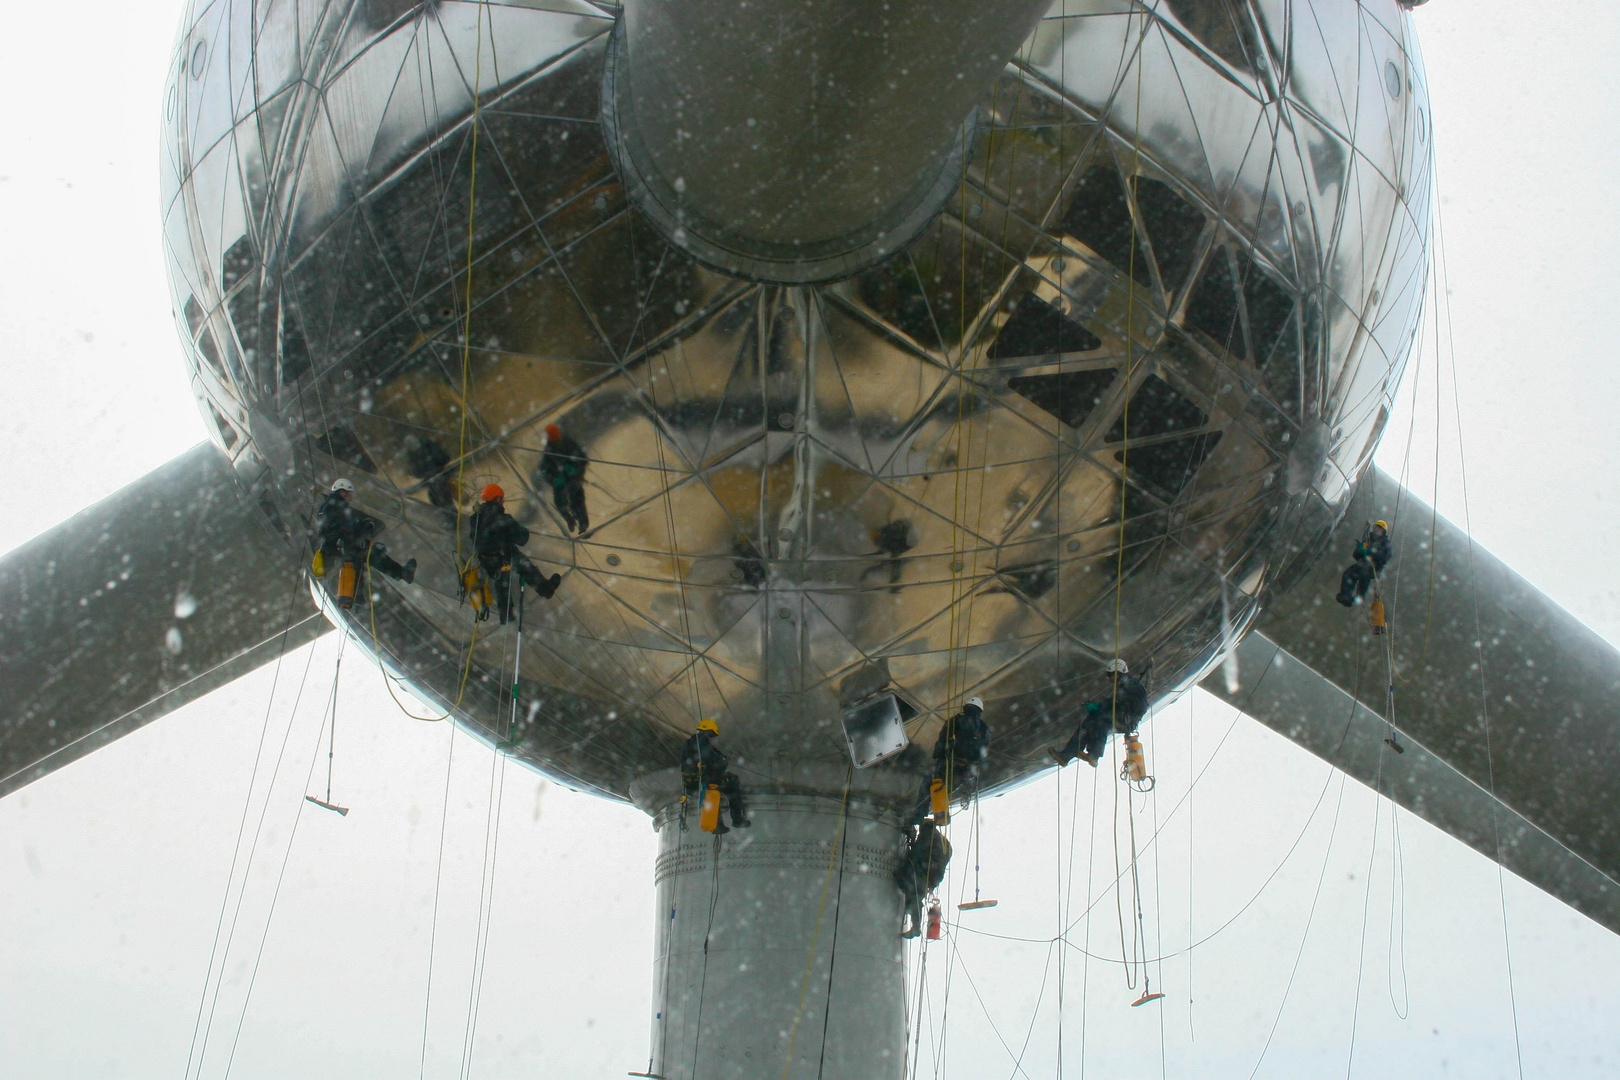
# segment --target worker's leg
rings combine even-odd
[[[972,798],[977,791],[979,783],[980,762],[976,761],[971,762],[959,759],[955,764],[954,769],[957,780],[956,788],[953,794],[956,798],[965,801]]]
[[[589,521],[583,480],[579,479],[571,482],[565,486],[568,493],[571,519],[577,532],[583,533],[589,530]]]
[[[1070,737],[1060,749],[1051,752],[1061,766],[1065,766],[1078,755],[1082,744],[1082,735],[1085,728],[1085,722],[1081,721],[1075,728]]]
[[[1360,564],[1353,564],[1343,572],[1341,579],[1341,586],[1336,598],[1337,602],[1346,607],[1353,606],[1356,593],[1357,572]]]
[[[911,816],[907,820],[907,825],[917,825],[928,819],[932,814],[932,773],[928,778],[924,779],[918,799]]]
[[[567,484],[553,482],[553,499],[555,508],[564,520],[566,528],[570,531],[577,531]]]
[[[1359,576],[1357,591],[1357,598],[1365,598],[1372,584],[1376,577],[1376,573],[1369,564],[1359,564],[1361,572]]]
[[[1095,759],[1100,759],[1105,751],[1111,726],[1106,719],[1099,716],[1088,717],[1084,727],[1082,753],[1091,756],[1095,765]]]
[[[536,591],[542,599],[548,599],[553,596],[560,582],[560,574],[553,574],[548,577],[543,575],[526,557],[519,553],[514,555],[513,569],[519,573],[523,581]]]
[[[904,919],[908,924],[901,934],[906,938],[914,938],[919,936],[922,930],[921,921],[921,902],[922,898],[919,890],[913,885],[906,893],[906,903]]]
[[[723,777],[720,786],[721,793],[727,801],[733,827],[746,827],[750,825],[739,780],[735,774],[727,772]]]
[[[1375,575],[1371,567],[1364,562],[1358,561],[1346,568],[1341,578],[1341,589],[1336,598],[1339,603],[1347,607],[1353,606],[1357,599],[1364,597]]]
[[[402,565],[388,555],[386,547],[381,544],[371,544],[369,551],[369,565],[390,577],[410,584],[414,579],[416,563],[414,559]]]
[[[486,570],[495,598],[497,615],[500,623],[505,624],[510,618],[515,616],[515,609],[512,603],[510,584],[511,574],[509,570],[502,569],[491,573]]]

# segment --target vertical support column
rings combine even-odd
[[[905,1053],[904,963],[900,930],[901,899],[892,877],[904,846],[898,819],[867,804],[833,796],[761,795],[750,802],[752,825],[717,838],[699,830],[695,808],[682,832],[679,805],[668,807],[654,818],[661,840],[656,872],[657,914],[652,1073],[671,1080],[901,1080]]]
[[[807,0],[789,5],[732,0],[626,0],[604,70],[603,119],[605,138],[629,197],[675,245],[728,272],[784,284],[843,278],[892,255],[914,239],[957,190],[976,127],[975,107],[1051,5],[1049,0],[934,0],[930,3],[877,4],[856,0]]]

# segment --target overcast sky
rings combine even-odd
[[[338,690],[334,795],[349,817],[302,809],[303,791],[325,792],[323,728],[340,642],[331,636],[0,801],[0,1077],[183,1077],[200,1015],[209,1034],[202,1076],[342,1078],[461,1075],[468,1044],[477,1077],[615,1076],[647,1065],[654,834],[641,813],[558,789],[435,725],[404,718],[372,669],[351,651]],[[1509,875],[1500,894],[1495,866],[1204,694],[1157,713],[1147,727],[1159,793],[1136,806],[1138,835],[1165,830],[1144,861],[1144,916],[1163,1002],[1131,1010],[1112,893],[1114,787],[1079,767],[985,804],[982,889],[1002,901],[932,948],[936,975],[958,949],[948,1003],[942,981],[925,994],[924,1043],[937,1042],[948,1006],[943,1076],[1012,1077],[1018,1051],[1028,1077],[1057,1075],[1057,1032],[1067,1076],[1276,1076],[1517,1076],[1587,1077],[1620,1075],[1620,939]],[[1435,0],[1417,14],[1434,104],[1454,343],[1475,537],[1609,639],[1619,642],[1617,369],[1611,344],[1620,232],[1613,191],[1620,92],[1616,4]],[[88,2],[11,11],[0,47],[0,100],[8,101],[0,146],[0,440],[14,491],[0,517],[0,551],[22,542],[203,439],[172,329],[158,246],[155,167],[158,103],[180,4]],[[1419,388],[1411,486],[1428,497],[1437,435],[1432,334]],[[1447,368],[1442,372],[1440,508],[1462,521],[1459,444]],[[486,835],[497,841],[481,993],[471,1009]],[[198,1009],[221,911],[233,929],[219,996]],[[1085,908],[1087,874],[1101,903],[1070,937],[1100,959],[1044,943]],[[1380,462],[1394,473],[1406,465],[1406,412],[1392,420]],[[247,844],[232,878],[233,845],[243,821],[257,844],[241,891]],[[443,820],[443,886],[432,918]],[[951,889],[974,888],[961,858]],[[926,1045],[919,1076],[936,1072]]]

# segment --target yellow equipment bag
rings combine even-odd
[[[718,829],[720,810],[720,792],[717,784],[711,784],[706,787],[703,799],[700,816],[700,827],[703,832],[713,833]]]
[[[480,575],[475,563],[471,564],[464,569],[462,576],[462,584],[466,595],[475,612],[480,614],[489,601],[487,596],[488,586],[480,580]]]
[[[936,824],[944,825],[949,823],[950,814],[948,793],[944,780],[939,778],[934,778],[931,783],[930,794],[931,808]]]
[[[353,607],[357,577],[355,564],[350,561],[344,561],[339,571],[336,597],[340,609],[348,610]]]
[[[311,561],[311,572],[314,577],[323,579],[326,575],[324,552],[317,550],[314,555]]]
[[[1386,628],[1385,607],[1381,597],[1375,596],[1370,606],[1370,616],[1372,631],[1376,636],[1384,633]]]
[[[1135,783],[1139,783],[1147,780],[1147,774],[1145,766],[1145,757],[1141,742],[1134,734],[1125,736],[1125,760],[1122,770],[1122,779]]]

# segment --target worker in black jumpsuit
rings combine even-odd
[[[1105,749],[1110,731],[1129,735],[1137,730],[1148,708],[1148,694],[1141,680],[1130,674],[1126,660],[1116,659],[1109,662],[1108,669],[1110,684],[1107,695],[1085,705],[1085,715],[1068,741],[1061,749],[1048,749],[1051,755],[1061,768],[1077,757],[1095,767]]]
[[[952,797],[960,790],[970,796],[977,789],[981,773],[988,756],[990,734],[988,726],[983,719],[983,701],[977,697],[971,697],[961,711],[946,721],[934,745],[932,770],[928,779],[924,781],[918,802],[911,818],[911,824],[919,824],[930,816],[932,784],[934,780],[941,780]]]
[[[748,827],[751,823],[748,819],[739,780],[729,769],[729,759],[713,743],[719,732],[717,721],[705,718],[683,745],[680,764],[684,794],[689,802],[695,801],[699,804],[710,785],[715,785],[728,804],[732,827]],[[730,831],[722,822],[715,832],[722,834]]]
[[[1369,589],[1392,556],[1392,548],[1385,521],[1373,522],[1363,539],[1358,540],[1353,550],[1353,562],[1344,572],[1341,578],[1341,589],[1336,598],[1341,605],[1350,607],[1365,597]]]
[[[922,930],[922,903],[924,898],[938,888],[943,881],[952,852],[951,845],[931,820],[907,831],[907,851],[894,875],[895,881],[903,896],[902,937],[916,938]]]
[[[500,623],[504,624],[515,615],[510,579],[514,571],[544,599],[550,599],[560,583],[560,573],[545,578],[520,549],[529,540],[529,531],[504,511],[504,491],[497,484],[484,487],[482,503],[469,520],[470,539],[480,566],[494,590]]]
[[[590,528],[584,490],[584,475],[589,460],[582,446],[572,437],[564,435],[557,424],[546,425],[547,444],[539,468],[541,478],[552,487],[555,506],[571,531],[582,534]]]
[[[345,563],[353,563],[357,568],[368,565],[397,580],[407,583],[413,582],[417,563],[414,558],[402,565],[388,556],[386,546],[373,539],[383,529],[379,522],[352,505],[350,501],[355,491],[352,481],[340,478],[334,482],[317,510],[314,521],[315,541],[328,571]]]
[[[916,529],[909,521],[902,519],[889,522],[873,532],[872,537],[879,553],[887,556],[886,562],[891,593],[899,593],[903,567],[903,557],[917,542]]]

